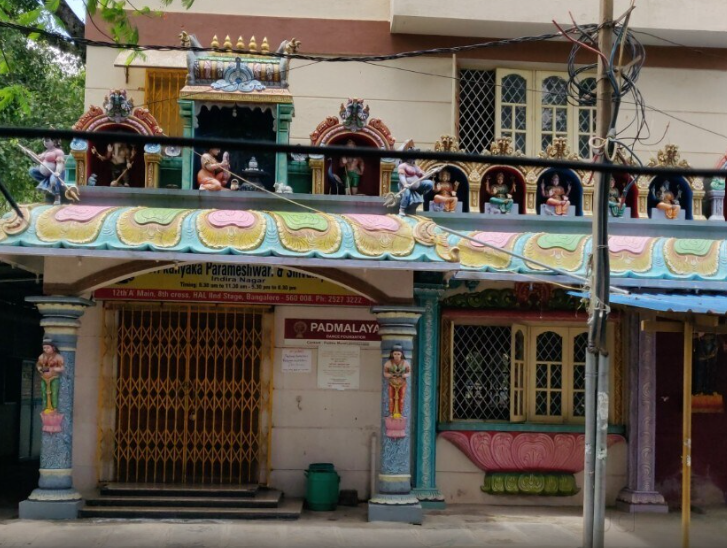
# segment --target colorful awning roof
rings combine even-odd
[[[21,254],[29,248],[35,248],[34,254],[55,254],[57,249],[79,249],[118,252],[119,257],[128,257],[131,251],[137,259],[147,252],[197,255],[192,260],[211,260],[211,256],[286,257],[304,259],[332,259],[340,262],[337,267],[360,266],[362,261],[370,262],[372,267],[384,267],[393,262],[410,264],[416,270],[455,270],[486,273],[510,273],[545,276],[554,272],[526,260],[532,259],[568,273],[585,276],[591,235],[526,232],[466,231],[469,236],[483,242],[477,243],[443,232],[432,218],[374,214],[339,214],[245,210],[197,209],[88,205],[35,205],[24,208],[29,223],[10,213],[0,220],[0,254]],[[727,282],[727,241],[719,240],[612,235],[609,240],[612,277],[619,278]],[[509,255],[501,249],[526,258]]]

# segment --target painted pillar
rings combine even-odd
[[[388,521],[421,524],[423,520],[422,507],[417,497],[411,491],[411,456],[412,376],[416,371],[412,358],[413,344],[417,323],[424,309],[420,308],[397,306],[378,306],[372,308],[372,313],[377,317],[381,339],[382,371],[382,384],[381,461],[377,492],[369,502],[368,521]],[[390,374],[398,368],[404,372],[406,384],[396,387],[396,383],[384,376],[385,370]],[[409,367],[405,364],[393,365],[390,356],[397,350],[402,352]]]
[[[668,512],[668,508],[662,495],[655,490],[655,455],[656,385],[656,333],[642,332],[640,328],[640,319],[638,315],[632,315],[628,317],[629,335],[629,382],[630,388],[628,442],[628,486],[619,493],[617,500],[617,509],[633,513],[642,512]]]
[[[443,288],[438,285],[422,284],[416,286],[414,290],[417,303],[423,310],[417,341],[417,409],[414,492],[424,508],[441,508],[445,506],[444,497],[436,487],[436,448],[437,394],[439,362],[439,301],[443,293]]]
[[[86,307],[95,305],[90,301],[75,297],[54,296],[28,297],[27,301],[35,304],[42,315],[41,324],[45,331],[45,339],[50,339],[57,348],[64,361],[64,371],[58,376],[58,389],[57,404],[52,412],[44,411],[42,415],[43,425],[40,461],[40,473],[39,484],[26,501],[21,502],[19,506],[19,518],[24,519],[75,519],[83,502],[79,493],[72,486],[72,446],[75,360],[77,341],[77,331],[80,325],[80,319]]]
[[[277,144],[289,144],[290,138],[290,127],[294,112],[293,104],[279,104],[277,108],[277,129],[276,140]],[[276,159],[275,182],[280,182],[286,185],[288,184],[288,155],[285,153],[276,153]]]
[[[194,165],[194,149],[189,147],[182,148],[182,182],[181,189],[186,190],[193,189],[196,181],[193,167]],[[189,100],[179,100],[180,115],[183,126],[183,137],[194,137],[194,102]]]

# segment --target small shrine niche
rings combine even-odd
[[[228,35],[222,43],[215,35],[210,42],[214,52],[189,51],[187,57],[188,70],[187,85],[180,91],[180,104],[185,136],[274,142],[281,144],[289,144],[290,126],[294,114],[293,99],[288,87],[289,58],[271,56],[267,36],[258,44],[254,36],[246,43],[241,35],[234,44]],[[288,184],[288,161],[284,153],[263,153],[241,150],[220,150],[216,156],[201,148],[184,152],[184,178],[186,188],[213,190],[253,190],[262,187],[272,192],[275,183]],[[224,166],[225,177],[220,177],[220,184],[199,184],[206,179],[201,167],[203,154],[207,165],[210,158]],[[275,52],[289,54],[297,52],[301,42],[294,39],[283,41]],[[202,47],[196,37],[182,32],[182,46]]]
[[[495,164],[486,164],[480,167],[483,171],[479,182],[480,190],[479,211],[486,214],[491,215],[526,214],[526,174],[522,167],[514,166],[507,166]],[[524,156],[519,152],[515,151],[510,138],[501,138],[491,143],[489,150],[482,151],[484,155],[507,156]]]
[[[148,144],[143,147],[121,141],[112,142],[106,139],[99,138],[88,141],[75,138],[71,144],[72,162],[69,162],[69,174],[77,185],[124,187],[158,187],[163,172],[175,170],[173,159],[164,159],[160,145]],[[162,129],[147,109],[135,107],[132,99],[128,97],[126,90],[111,90],[104,100],[103,107],[92,106],[73,126],[74,130],[93,132],[99,131],[157,136],[163,135]]]
[[[477,178],[477,172],[476,165],[468,162],[439,162],[435,160],[426,160],[418,163],[420,168],[426,173],[434,169],[441,169],[432,178],[436,189],[424,196],[424,210],[435,212],[454,212],[465,213],[471,211],[472,200],[471,192],[472,186],[471,182]],[[435,152],[460,152],[458,141],[454,137],[443,134],[433,147]],[[447,207],[447,199],[451,193],[455,193],[457,199],[455,208]]]
[[[609,182],[609,215],[613,218],[638,218],[638,196],[639,192],[633,176],[627,173],[616,173],[611,176],[613,183]],[[595,173],[593,177],[599,177]]]
[[[639,217],[663,220],[691,220],[695,219],[704,220],[703,205],[705,194],[703,182],[692,177],[675,176],[671,177],[657,176],[640,176],[637,181]],[[667,145],[664,149],[659,151],[656,159],[652,158],[648,163],[648,167],[668,167],[689,168],[689,162],[680,159],[677,145]]]
[[[592,215],[593,209],[593,190],[594,178],[591,173],[581,170],[558,169],[542,167],[529,169],[526,179],[527,183],[526,190],[527,213],[541,215],[568,216],[575,216]],[[580,157],[570,151],[565,138],[556,138],[538,157],[545,159],[582,161]]]
[[[337,156],[320,155],[310,155],[309,164],[312,174],[313,194],[343,194],[377,196],[387,194],[390,190],[394,162],[381,161],[377,158],[335,155]],[[385,150],[392,150],[395,142],[388,128],[381,120],[369,117],[369,108],[362,99],[350,98],[345,104],[341,104],[339,117],[330,116],[320,123],[310,137],[312,146],[350,146],[379,148]]]

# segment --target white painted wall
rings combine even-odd
[[[448,504],[529,505],[578,506],[583,504],[583,472],[576,474],[577,485],[581,490],[578,494],[568,497],[517,496],[497,496],[484,493],[480,488],[484,482],[485,473],[476,466],[457,448],[453,444],[439,436],[436,443],[436,484]],[[619,491],[627,485],[627,443],[623,442],[609,447],[606,477],[606,505],[614,505]]]
[[[317,351],[313,349],[313,367],[311,373],[283,373],[281,361],[284,323],[286,318],[346,319],[367,320],[376,319],[365,309],[324,307],[277,307],[275,311],[275,343],[272,446],[272,462],[271,485],[282,490],[289,496],[299,497],[305,494],[305,471],[311,463],[332,462],[341,477],[340,489],[357,489],[359,498],[364,499],[369,495],[370,447],[372,433],[380,434],[381,361],[379,348],[361,348],[360,389],[342,391],[317,388]]]

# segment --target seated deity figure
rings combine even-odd
[[[136,146],[129,147],[127,143],[116,142],[107,146],[107,150],[104,155],[100,154],[94,146],[91,151],[99,160],[110,162],[112,179],[109,186],[115,187],[120,186],[129,187],[129,172],[133,165],[136,155]]]
[[[492,185],[490,176],[487,177],[485,183],[485,190],[491,197],[488,202],[491,204],[503,214],[508,214],[512,209],[514,202],[513,195],[516,189],[515,180],[513,176],[509,185],[505,181],[505,173],[501,171],[496,174],[496,181]]]
[[[451,178],[451,173],[444,168],[439,174],[434,188],[435,194],[433,198],[433,203],[431,207],[432,211],[452,212],[456,211],[458,201],[457,192],[459,182],[452,183]]]
[[[357,195],[361,177],[364,172],[364,163],[362,157],[345,156],[340,159],[340,165],[345,169],[345,186],[347,194]],[[349,139],[346,144],[347,147],[355,147],[356,143],[351,139]]]
[[[567,215],[570,205],[569,195],[571,191],[571,186],[569,183],[567,189],[561,186],[558,173],[554,173],[551,178],[550,185],[546,187],[544,181],[541,182],[541,195],[545,199],[545,203],[553,208],[555,215],[563,216]]]
[[[623,217],[626,207],[624,201],[625,197],[617,187],[616,182],[614,177],[610,177],[610,185],[608,197],[608,204],[609,210],[612,216],[618,218]]]
[[[654,187],[653,193],[658,202],[656,206],[659,210],[663,211],[667,219],[678,219],[681,209],[679,198],[681,193],[680,191],[676,197],[673,192],[672,192],[668,181],[664,181],[658,193]]]
[[[227,184],[231,175],[229,171],[230,165],[229,156],[229,152],[224,152],[222,162],[218,161],[218,157],[221,151],[219,148],[210,148],[201,156],[201,168],[197,175],[197,180],[200,190],[211,191],[215,191],[228,190],[224,188]]]

